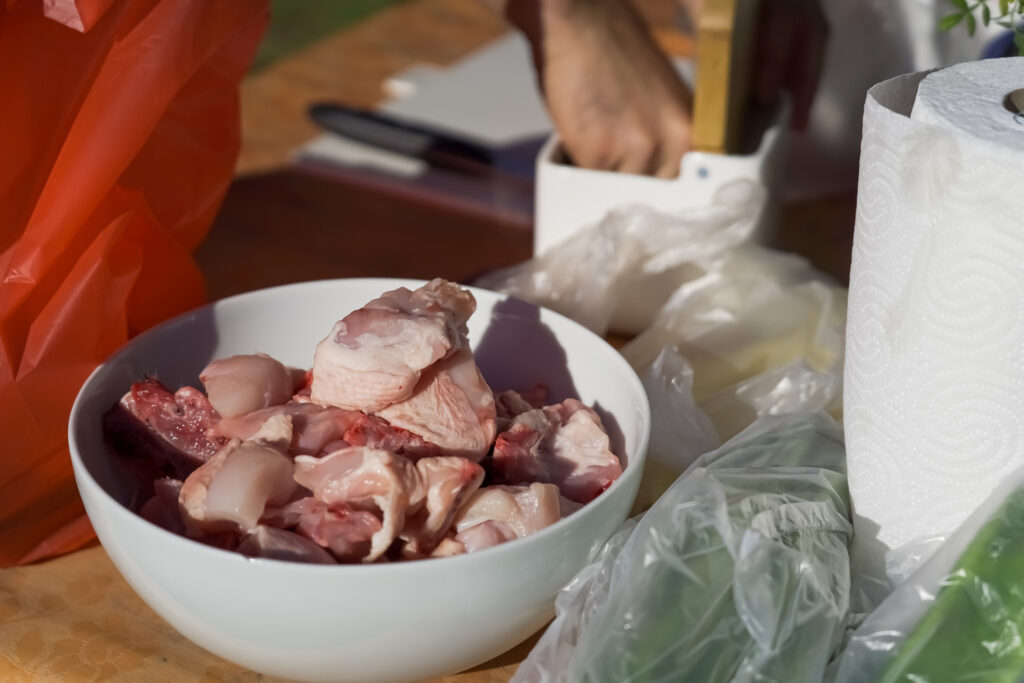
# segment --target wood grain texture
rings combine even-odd
[[[758,0],[706,0],[703,10],[698,20],[697,79],[694,97],[693,138],[696,150],[718,153],[735,153],[741,141],[745,110],[748,105],[756,37],[756,22],[759,5]]]

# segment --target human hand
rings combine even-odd
[[[681,156],[690,148],[691,95],[668,60],[654,42],[644,22],[626,0],[510,0],[505,13],[530,37],[539,81],[551,117],[571,160],[580,167],[670,178],[679,174]]]

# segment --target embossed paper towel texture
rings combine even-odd
[[[957,118],[934,116],[935,107],[917,107],[930,122],[909,118],[923,73],[886,80],[869,91],[865,109],[848,319],[844,409],[851,491],[856,517],[855,551],[862,566],[879,565],[884,552],[920,537],[945,533],[955,528],[1011,470],[1024,464],[1024,173],[1024,126],[1017,126],[1006,109],[1001,135],[1020,138],[997,141],[990,131],[977,134],[956,125]],[[992,110],[993,84],[976,81],[981,70],[972,66],[974,79],[964,86],[987,90],[989,101],[979,102],[960,92],[960,103],[942,103],[943,112],[963,108],[968,127],[979,106]],[[998,60],[1000,96],[1007,88],[1006,73],[1013,75],[1013,87],[1024,87],[1024,59]]]

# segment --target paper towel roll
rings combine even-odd
[[[844,408],[851,492],[855,516],[855,555],[864,570],[880,568],[884,552],[920,537],[950,532],[985,498],[1008,472],[1024,464],[1024,124],[1002,105],[1007,92],[1024,87],[1024,57],[961,64],[934,73],[903,76],[876,85],[869,91],[865,108],[848,318]]]

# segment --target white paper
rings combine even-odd
[[[990,106],[1009,90],[1024,86],[1024,57],[960,65],[929,75],[915,74],[886,81],[870,89],[866,102],[848,316],[844,412],[856,532],[854,554],[860,571],[884,576],[883,553],[915,539],[953,531],[1012,469],[1024,464],[1024,151],[1024,126],[1016,126],[1010,113]]]

